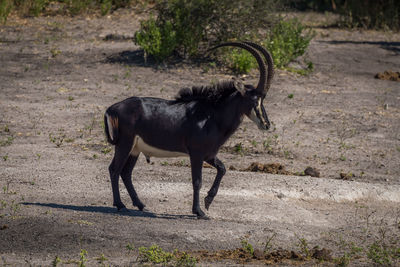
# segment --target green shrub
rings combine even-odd
[[[330,0],[291,0],[286,1],[286,5],[291,8],[302,10],[310,9],[322,12],[325,11],[332,11],[341,14],[343,19],[344,25],[351,27],[359,27],[381,29],[385,29],[400,30],[400,1],[396,0],[336,0],[334,1]]]
[[[0,22],[6,22],[8,16],[12,10],[16,10],[20,15],[25,16],[36,16],[40,15],[51,2],[56,2],[60,3],[58,13],[65,13],[65,9],[70,15],[77,15],[86,12],[90,10],[99,11],[102,15],[106,15],[113,10],[120,8],[127,7],[133,5],[140,5],[146,1],[118,0],[0,0]],[[152,0],[146,0],[148,2],[152,2]]]
[[[185,252],[181,253],[176,250],[175,255],[174,255],[176,263],[175,266],[180,267],[192,267],[196,266],[197,260],[195,257],[193,257],[187,253]],[[182,255],[177,255],[180,254]]]
[[[174,257],[172,253],[166,252],[163,249],[156,245],[153,245],[148,248],[146,247],[140,247],[139,250],[139,259],[144,262],[150,262],[156,264],[163,263],[167,263],[171,261]]]
[[[306,62],[308,68],[304,69],[298,69],[288,68],[287,65],[296,58],[304,54],[311,40],[314,36],[314,32],[304,26],[296,19],[291,19],[293,20],[281,21],[271,28],[271,30],[267,33],[267,37],[264,41],[263,44],[271,54],[273,58],[275,67],[284,68],[290,71],[303,75],[305,75],[313,71],[313,62]],[[256,60],[254,58],[249,52],[242,50],[236,50],[238,49],[231,50],[227,49],[225,52],[225,60],[233,71],[237,73],[248,73],[253,68],[257,66]]]
[[[254,58],[248,51],[244,50],[241,50],[235,49],[228,54],[228,55],[230,63],[230,67],[235,73],[242,74],[247,73],[253,68],[256,66],[256,62]]]
[[[14,0],[13,3],[14,8],[23,16],[38,16],[45,8],[48,5],[50,1],[48,0]]]
[[[343,16],[346,25],[353,27],[359,27],[380,29],[384,29],[388,28],[394,30],[400,30],[400,1],[396,0],[387,0],[383,1],[369,0],[347,0],[339,10],[339,11]]]
[[[291,61],[300,56],[304,54],[311,40],[314,36],[314,32],[309,29],[305,27],[296,19],[290,19],[292,20],[282,21],[277,24],[272,28],[265,41],[264,40],[264,45],[271,54],[274,60],[274,64],[279,68],[287,66]]]
[[[277,10],[278,1],[266,0],[249,1],[245,0],[164,0],[157,3],[154,8],[158,15],[156,21],[152,18],[146,21],[142,22],[142,26],[139,31],[141,40],[136,39],[136,43],[142,47],[146,52],[154,56],[160,60],[163,60],[174,52],[185,57],[198,55],[202,50],[212,44],[234,39],[251,39],[251,37],[258,36],[261,29],[266,29],[276,17],[272,12]],[[162,40],[166,40],[172,31],[173,35],[173,42],[167,42]],[[170,54],[161,53],[162,57],[157,53],[162,50]],[[149,24],[155,30],[149,31]],[[152,42],[149,40],[157,40],[157,42]],[[160,49],[161,45],[166,49]],[[173,45],[164,45],[164,43]]]
[[[254,247],[246,240],[241,240],[242,249],[251,255],[254,255]]]
[[[11,0],[1,0],[0,3],[0,22],[5,23],[7,20],[7,18],[13,7],[13,1]]]
[[[176,38],[176,34],[172,27],[172,25],[169,21],[159,27],[156,23],[156,21],[153,17],[149,19],[141,22],[141,29],[135,33],[135,43],[143,48],[145,52],[145,57],[148,55],[152,55],[157,61],[161,61],[170,56],[175,48],[177,43]]]
[[[367,253],[367,257],[370,259],[375,263],[380,264],[378,265],[390,266],[393,264],[393,260],[398,259],[400,259],[400,248],[392,248],[384,246],[384,245],[377,242],[375,242],[371,245],[370,245]]]
[[[112,0],[102,0],[100,4],[101,13],[103,16],[107,14],[111,11],[113,2]]]

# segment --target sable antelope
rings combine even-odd
[[[109,167],[113,196],[113,204],[119,210],[127,210],[121,200],[119,190],[119,175],[121,177],[133,203],[141,211],[145,206],[140,200],[132,183],[131,174],[140,153],[143,153],[148,161],[152,157],[173,157],[186,156],[190,158],[191,165],[193,192],[193,201],[192,212],[200,219],[209,219],[200,207],[199,194],[202,183],[202,167],[204,161],[217,169],[217,174],[212,186],[205,198],[205,208],[208,209],[217,193],[221,180],[226,171],[224,165],[217,157],[218,150],[237,129],[242,121],[245,115],[255,122],[259,129],[268,130],[271,126],[263,105],[263,101],[270,87],[274,72],[272,59],[269,53],[261,46],[250,42],[231,42],[218,45],[209,50],[225,46],[239,47],[248,51],[255,57],[259,67],[260,77],[256,87],[241,82],[235,79],[208,86],[197,86],[181,89],[174,100],[168,100],[150,97],[131,97],[111,106],[106,110],[104,118],[106,135],[109,143],[115,146],[115,155]]]

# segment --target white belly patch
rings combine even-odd
[[[153,157],[160,157],[158,158],[167,157],[175,157],[188,156],[187,154],[180,152],[174,151],[170,151],[157,148],[150,145],[149,145],[143,141],[143,139],[138,136],[135,136],[135,138],[133,146],[131,152],[132,155],[139,155],[141,151],[146,157],[146,158]]]

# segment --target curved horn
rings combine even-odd
[[[267,63],[268,68],[268,72],[266,84],[264,90],[265,96],[270,88],[274,74],[274,68],[272,56],[270,54],[265,48],[258,44],[252,42],[246,41],[244,43],[256,49],[263,54],[264,57]]]
[[[210,51],[220,47],[227,46],[235,46],[246,50],[252,54],[255,58],[258,64],[260,73],[259,81],[257,86],[256,89],[258,92],[263,93],[265,90],[267,77],[266,76],[266,66],[264,61],[263,61],[261,56],[259,52],[251,46],[247,44],[239,42],[229,42],[225,43],[222,43],[207,50]]]

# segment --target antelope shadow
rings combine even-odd
[[[38,206],[51,208],[85,212],[98,213],[109,214],[113,214],[121,216],[136,217],[152,218],[171,219],[197,219],[196,215],[187,215],[165,214],[159,214],[151,212],[146,210],[142,211],[137,210],[117,211],[117,209],[112,207],[102,206],[89,206],[85,205],[81,206],[77,205],[62,204],[52,203],[28,202],[23,202],[22,205],[31,206]]]

